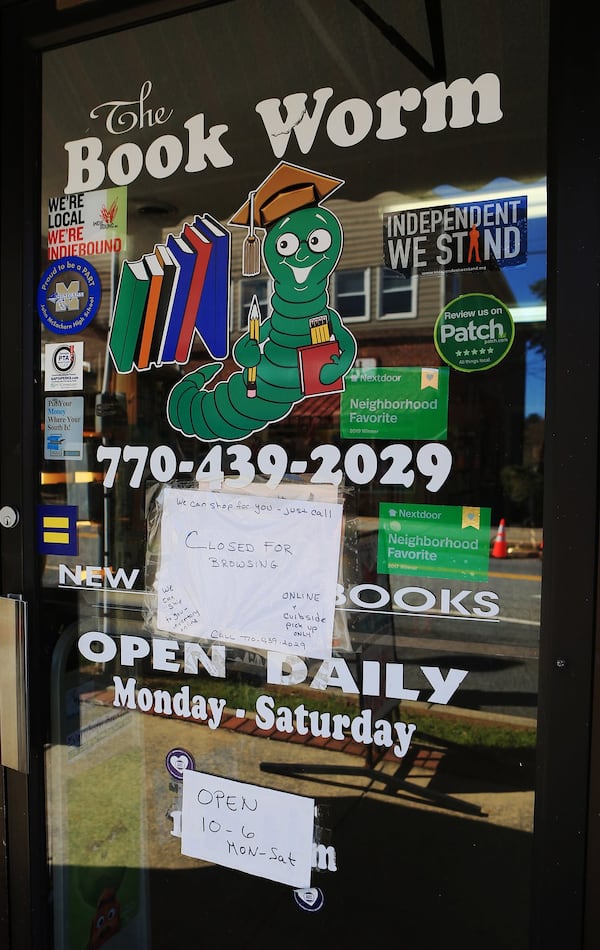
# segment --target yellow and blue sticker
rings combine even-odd
[[[78,510],[77,506],[65,505],[38,505],[38,550],[40,554],[76,555],[78,551],[77,536],[77,520]]]

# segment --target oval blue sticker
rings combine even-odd
[[[37,309],[41,320],[50,331],[59,334],[67,334],[81,331],[88,325],[97,313],[101,297],[101,288],[99,275],[93,266],[83,258],[72,256],[55,261],[46,269],[39,282],[37,294]]]
[[[294,898],[299,907],[305,911],[314,912],[321,910],[324,904],[324,896],[322,891],[319,887],[314,888],[310,887],[308,888],[294,889]]]

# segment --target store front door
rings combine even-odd
[[[10,824],[9,869],[31,883],[34,927],[52,950],[142,950],[210,942],[253,950],[276,938],[297,949],[313,941],[357,948],[392,918],[404,941],[499,950],[529,946],[543,524],[546,224],[544,20],[523,16],[520,5],[470,4],[464,16],[419,11],[381,0],[373,17],[358,4],[289,2],[283,23],[274,4],[236,1],[46,46],[40,56],[40,164],[31,167],[31,227],[39,239],[22,308],[24,327],[3,322],[3,418],[16,455],[2,458],[3,667],[2,726],[15,725],[2,739]],[[31,922],[16,919],[26,898],[11,896],[14,949],[23,950]],[[492,8],[501,44],[480,44]]]

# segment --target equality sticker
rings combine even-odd
[[[515,331],[512,315],[502,302],[492,295],[472,293],[460,296],[451,301],[438,316],[434,329],[434,344],[441,358],[451,367],[464,372],[487,370],[500,362],[508,353],[514,340]]]
[[[52,263],[43,274],[38,286],[36,303],[40,319],[51,332],[62,334],[78,332],[87,327],[97,313],[101,297],[101,287],[99,275],[93,266],[81,257],[66,257]]]
[[[78,555],[77,523],[78,507],[69,505],[39,505],[37,514],[38,536],[38,550],[40,554]]]

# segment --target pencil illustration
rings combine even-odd
[[[310,327],[311,344],[326,342],[330,339],[330,333],[327,316],[323,314],[322,316],[311,318],[309,322]]]
[[[248,322],[248,330],[250,339],[259,342],[260,326],[261,320],[260,309],[257,297],[254,295],[250,304]],[[256,366],[253,366],[248,369],[247,386],[247,395],[251,398],[256,396],[257,389],[256,384]]]

